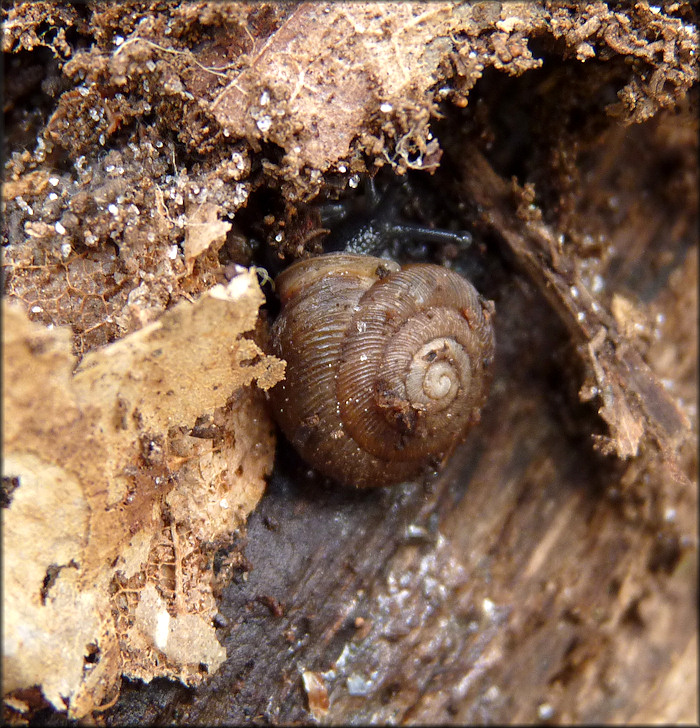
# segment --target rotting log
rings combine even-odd
[[[564,255],[537,255],[523,246],[542,243],[542,228],[526,236],[521,203],[510,182],[499,177],[482,155],[464,156],[467,183],[457,182],[483,213],[479,230],[510,249],[509,262],[493,264],[485,293],[497,301],[498,350],[493,390],[481,422],[434,482],[359,493],[335,489],[313,478],[283,443],[269,490],[248,523],[245,572],[223,587],[220,608],[227,624],[220,629],[229,660],[207,685],[193,693],[171,685],[130,688],[106,719],[110,725],[141,720],[194,724],[307,721],[311,715],[327,723],[633,722],[692,721],[697,713],[695,490],[688,421],[598,298],[584,292],[572,300],[570,287],[582,285],[576,278],[556,278],[568,263]],[[605,364],[617,378],[633,422],[642,424],[636,457],[621,446],[598,451],[595,444],[616,442],[614,427],[592,402],[579,402],[581,353],[586,357],[600,328],[615,339]],[[680,286],[663,273],[658,296],[685,290],[697,274],[697,260],[692,250],[686,254]],[[314,693],[305,693],[304,673],[319,680],[330,708]],[[579,305],[598,322],[582,329]],[[158,707],[144,708],[146,690]],[[609,285],[623,284],[610,273]]]

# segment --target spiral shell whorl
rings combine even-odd
[[[488,389],[494,341],[487,305],[469,283],[448,269],[432,265],[410,265],[401,269],[391,262],[364,256],[330,254],[295,264],[277,279],[284,310],[272,330],[276,352],[288,361],[286,380],[271,393],[282,429],[303,456],[319,470],[340,481],[359,486],[379,485],[400,480],[418,471],[429,459],[447,454],[477,419]]]

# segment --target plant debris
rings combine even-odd
[[[610,429],[610,438],[598,438],[597,446],[605,453],[615,452],[622,460],[638,455],[643,440],[655,445],[667,461],[674,463],[677,448],[691,437],[690,421],[668,393],[635,348],[627,343],[626,331],[630,326],[630,304],[623,305],[620,296],[613,299],[613,314],[592,292],[577,269],[575,256],[568,255],[562,244],[563,238],[545,224],[529,196],[514,182],[510,184],[499,178],[483,156],[472,150],[464,158],[463,183],[466,194],[486,211],[487,224],[495,230],[517,262],[550,301],[569,330],[588,366],[592,378],[581,387],[581,400],[601,399],[600,414]],[[683,471],[677,466],[673,469],[679,476]]]
[[[266,390],[283,376],[283,363],[267,356],[244,333],[254,328],[262,298],[254,272],[237,275],[227,286],[216,286],[195,304],[180,303],[151,324],[113,344],[89,353],[76,369],[68,331],[32,323],[18,306],[5,303],[3,318],[3,398],[4,404],[3,477],[15,483],[3,520],[4,585],[3,690],[7,693],[38,685],[54,707],[79,719],[116,695],[122,674],[147,680],[166,675],[194,686],[226,659],[211,622],[217,610],[212,591],[212,561],[214,550],[230,541],[261,497],[274,453],[274,434],[257,386]],[[206,440],[191,433],[195,423],[207,414],[219,429]]]

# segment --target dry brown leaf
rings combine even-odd
[[[203,203],[194,210],[188,219],[184,247],[185,262],[188,274],[192,273],[195,259],[209,249],[216,251],[224,244],[228,232],[232,227],[231,223],[219,220],[219,207],[212,203]]]
[[[250,136],[273,141],[283,147],[299,167],[306,166],[322,170],[350,154],[352,141],[381,104],[388,114],[410,110],[436,80],[435,72],[458,18],[453,3],[436,3],[426,6],[416,3],[325,3],[303,3],[298,5],[278,30],[251,52],[249,64],[231,77],[231,81],[212,101],[211,108],[220,125],[236,133],[243,129]]]
[[[283,363],[266,355],[243,334],[254,327],[262,295],[253,271],[235,277],[227,287],[217,286],[194,305],[182,302],[149,326],[85,357],[76,372],[68,329],[50,330],[29,321],[24,311],[6,304],[3,310],[4,360],[3,478],[14,486],[4,520],[3,694],[38,684],[53,706],[81,718],[114,695],[122,674],[148,679],[165,674],[193,685],[202,680],[201,663],[213,673],[225,658],[211,621],[217,610],[212,593],[209,543],[223,543],[240,527],[261,496],[274,453],[273,432],[259,392],[248,386],[255,380],[265,389],[283,376]],[[195,424],[208,417],[212,424],[208,432],[196,432]]]

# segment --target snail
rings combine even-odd
[[[494,304],[482,298],[469,282],[444,266],[420,263],[402,266],[388,259],[345,253],[329,253],[296,262],[280,274],[274,282],[283,307],[271,330],[273,351],[287,362],[286,377],[269,393],[277,421],[285,435],[306,462],[320,472],[345,485],[362,488],[395,483],[416,475],[427,465],[444,459],[478,419],[489,388],[495,343],[491,320]]]

